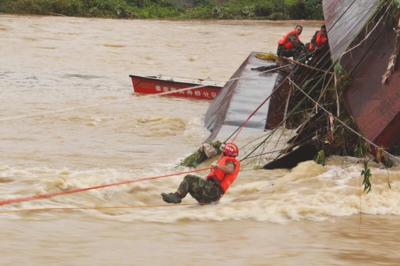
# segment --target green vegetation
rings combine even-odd
[[[322,0],[214,0],[0,0],[0,12],[16,14],[59,15],[66,16],[93,17],[131,19],[232,19],[239,20],[243,19],[260,20],[313,19],[323,19],[322,4]]]
[[[178,6],[167,1],[161,0],[83,0],[3,0],[1,11],[6,13],[21,14],[54,15],[74,16],[83,17],[118,18],[152,18],[175,17],[180,15],[180,10]]]
[[[185,158],[180,164],[181,166],[192,167],[190,168],[195,168],[201,163],[205,161],[209,158],[204,150],[205,149],[199,149],[191,155]],[[216,150],[217,154],[219,154],[221,153],[220,148],[222,144],[221,142],[217,141],[213,142],[208,143]]]
[[[325,152],[324,150],[320,150],[317,154],[315,158],[314,157],[314,161],[318,164],[323,165],[321,166],[325,166],[325,158],[326,160]]]
[[[354,150],[354,156],[360,158],[362,158],[368,155],[371,149],[370,144],[364,140],[364,139],[360,137],[358,143],[355,145]],[[362,136],[365,137],[365,133],[362,133]]]
[[[362,183],[364,186],[364,192],[370,193],[368,192],[370,192],[372,188],[372,183],[371,185],[370,179],[372,175],[369,167],[368,166],[368,161],[366,158],[364,161],[364,167],[361,173],[361,174],[363,177],[363,183]]]

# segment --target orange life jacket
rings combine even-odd
[[[324,35],[321,30],[317,32],[315,42],[317,48],[319,48],[327,41],[327,37],[325,33]],[[313,45],[310,41],[309,48],[309,50],[312,50],[313,49]]]
[[[218,180],[215,180],[220,184],[221,188],[223,191],[223,193],[225,193],[236,178],[240,170],[240,163],[236,158],[228,156],[225,156],[218,160],[217,164],[225,167],[228,162],[231,162],[235,164],[235,170],[230,174],[225,173],[225,172],[218,168],[213,168],[207,176],[207,180],[213,179],[214,177]]]
[[[296,30],[292,30],[288,32],[278,41],[278,44],[283,45],[287,49],[291,49],[295,47],[292,41],[291,42],[288,38],[289,35],[294,34],[296,35],[296,38],[297,42],[300,42],[298,34]]]

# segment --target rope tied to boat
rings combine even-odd
[[[282,56],[283,57],[280,57],[284,59],[292,62],[303,67],[307,68],[321,72],[329,74],[334,74],[334,72],[330,72],[322,69],[316,68],[311,66],[298,61],[294,60],[293,59]]]

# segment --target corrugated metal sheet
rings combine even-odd
[[[376,9],[379,3],[379,0],[323,0],[323,5],[325,20],[325,24],[327,28],[332,57],[334,61],[347,49],[354,38],[361,29],[363,29],[365,24]]]
[[[266,66],[276,65],[275,63],[259,59],[255,56],[261,52],[252,52],[242,64],[231,78],[231,81],[227,82],[210,106],[206,114],[205,122],[206,127],[211,131],[211,136],[205,141],[209,141],[214,139],[223,125],[235,126],[240,127],[264,100],[272,93],[277,75],[276,73],[262,73],[250,69]],[[263,132],[265,125],[265,121],[268,111],[268,102],[260,108],[254,114],[247,123],[246,127],[259,129]]]

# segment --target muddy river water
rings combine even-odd
[[[103,185],[179,172],[188,170],[177,166],[181,160],[195,151],[209,133],[204,127],[204,116],[210,102],[162,97],[134,96],[129,74],[208,78],[226,82],[252,51],[275,52],[277,39],[300,22],[304,27],[302,42],[308,42],[321,23],[315,22],[118,20],[63,17],[14,16],[2,14],[0,18],[0,201]],[[0,262],[4,265],[399,265],[397,227],[400,223],[400,168],[385,170],[371,162],[373,190],[363,195],[361,181],[362,162],[354,158],[329,157],[325,167],[309,162],[303,163],[291,170],[255,170],[256,163],[245,164],[238,178],[218,204],[201,206],[188,196],[182,205],[167,205],[161,200],[160,192],[173,192],[182,179],[181,175],[102,188],[44,199],[0,205]],[[239,148],[258,136],[244,133],[237,141]]]

